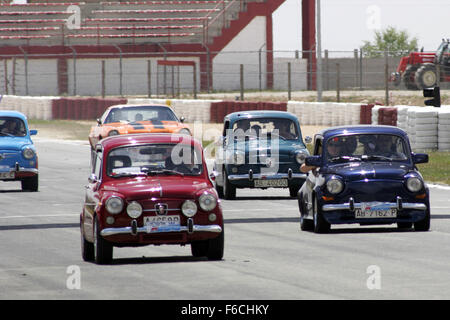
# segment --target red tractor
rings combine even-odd
[[[436,65],[439,65],[440,75],[440,82],[450,82],[450,40],[448,39],[443,41],[435,53],[427,52],[413,52],[408,56],[402,57],[395,73],[392,73],[390,80],[397,86],[400,84],[402,79],[407,89],[414,90],[428,88],[436,86],[437,82],[437,74]]]

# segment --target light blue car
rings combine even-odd
[[[37,130],[29,130],[26,116],[20,112],[14,111],[0,111],[0,181],[21,181],[22,190],[34,191],[38,191],[38,158],[36,150],[30,135],[37,135]]]

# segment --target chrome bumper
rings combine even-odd
[[[427,206],[422,203],[404,203],[400,197],[397,197],[397,202],[393,203],[382,203],[390,209],[396,209],[400,211],[404,209],[411,210],[427,210]],[[353,211],[356,209],[360,209],[363,207],[361,203],[355,203],[353,199],[354,198],[350,198],[348,203],[338,204],[331,204],[323,205],[322,208],[323,211],[327,211],[348,210]]]
[[[162,233],[183,232],[193,233],[194,232],[203,232],[222,233],[222,227],[218,225],[193,225],[191,231],[188,226],[181,226],[177,228],[169,229],[171,228],[160,229],[147,231],[147,227],[138,227],[133,231],[133,227],[109,228],[104,229],[100,232],[101,236],[108,236],[122,234],[128,234],[135,235],[139,233],[152,234]]]
[[[270,180],[273,179],[289,179],[287,180],[296,179],[306,179],[307,175],[308,174],[298,173],[288,173],[266,174],[259,174],[261,173],[253,174],[254,173],[250,172],[247,174],[228,175],[228,180],[232,181],[245,180],[250,180],[250,181],[262,179]]]

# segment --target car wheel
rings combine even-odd
[[[307,214],[306,208],[301,195],[299,200],[300,218],[300,229],[303,231],[310,231],[314,229],[313,221],[310,221],[312,220],[306,218]]]
[[[191,243],[191,250],[192,256],[197,257],[202,257],[207,255],[208,249],[208,241],[196,241]]]
[[[224,199],[228,200],[232,200],[235,199],[236,195],[236,187],[232,185],[228,179],[228,176],[224,168],[223,173],[224,177],[223,178],[224,183],[223,187],[223,191]]]
[[[413,223],[409,222],[398,222],[397,225],[398,228],[401,229],[410,229],[413,225]]]
[[[217,186],[217,181],[215,184],[215,188],[218,194],[219,198],[224,198],[224,194],[223,187],[222,187],[218,185]]]
[[[222,228],[222,231],[219,236],[213,239],[208,240],[208,248],[207,253],[206,255],[209,260],[220,260],[223,258],[224,250],[224,231]]]
[[[98,218],[96,215],[94,222],[94,254],[95,262],[98,264],[108,264],[112,262],[113,252],[113,246],[104,239],[103,238],[100,234],[100,230],[98,226],[99,226]]]
[[[322,214],[323,213],[319,211],[318,207],[317,198],[314,199],[313,214],[314,218],[313,223],[313,229],[315,233],[326,233],[330,231],[330,225],[324,218]]]
[[[290,188],[289,186],[289,191],[290,197],[295,198],[297,197],[298,193],[298,192],[300,189],[300,187],[298,186],[291,186]]]
[[[29,178],[25,178],[25,179],[21,181],[21,189],[24,191],[28,191],[37,192],[38,190],[38,186],[39,182],[38,175],[36,175],[34,176]]]
[[[89,242],[85,239],[84,232],[84,230],[81,224],[80,223],[81,243],[81,248],[82,256],[83,260],[88,262],[93,261],[94,261],[95,258],[94,253],[94,244]]]
[[[415,231],[429,231],[430,227],[430,214],[429,207],[428,207],[425,218],[420,221],[414,223],[414,227]]]

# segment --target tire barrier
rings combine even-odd
[[[0,101],[0,110],[15,110],[20,112],[24,114],[29,119],[37,119],[48,120],[52,119],[52,102],[56,97],[27,97],[7,95],[2,95]]]
[[[372,122],[372,109],[374,106],[374,104],[368,104],[366,105],[361,105],[360,114],[360,124],[371,124]]]
[[[386,125],[397,126],[397,109],[394,107],[382,107],[378,109],[378,124],[381,125]]]
[[[52,119],[81,120],[94,120],[100,117],[109,106],[114,105],[127,103],[127,99],[115,98],[108,99],[98,98],[66,98],[61,98],[52,100]]]
[[[450,151],[450,106],[441,106],[441,107],[438,114],[438,147],[439,151]]]
[[[226,115],[230,113],[243,111],[250,110],[266,110],[287,111],[288,107],[288,103],[284,102],[262,102],[240,101],[212,101],[210,104],[210,121],[214,123],[221,123]]]
[[[309,102],[303,102],[289,101],[287,107],[287,111],[296,115],[299,119],[301,125],[333,126],[360,124],[361,105],[354,103],[331,103]]]

